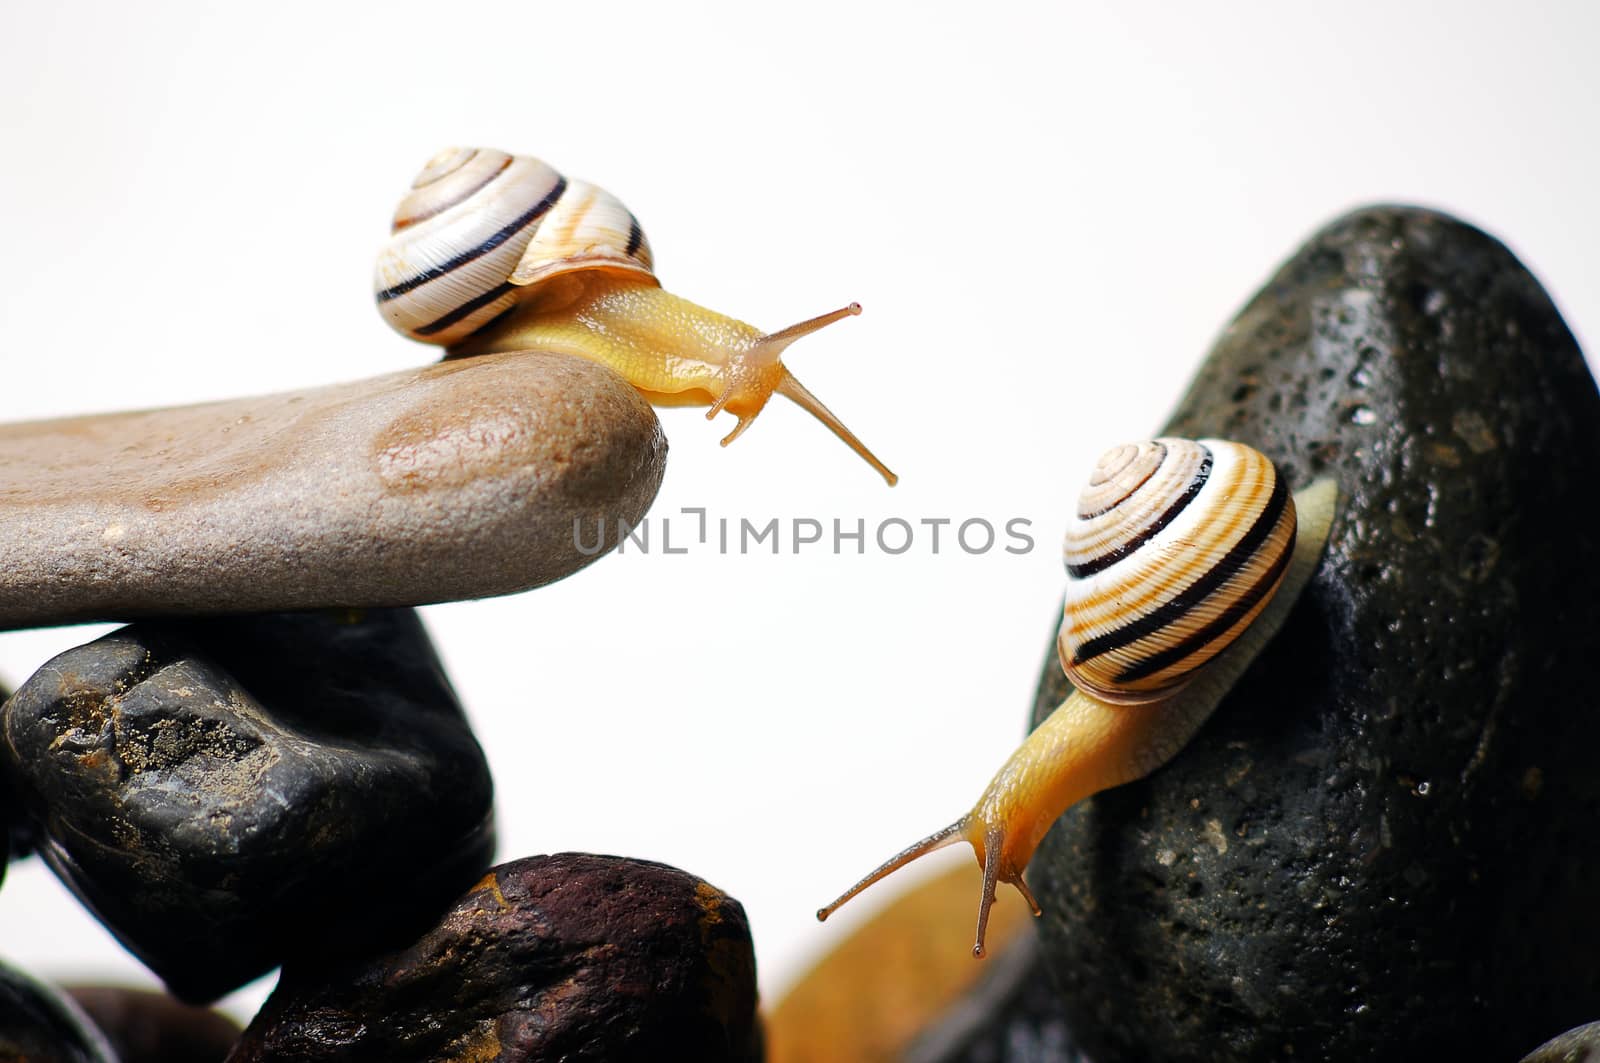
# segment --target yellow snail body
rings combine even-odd
[[[658,405],[710,404],[708,419],[725,409],[737,417],[735,429],[722,441],[725,446],[747,428],[774,393],[783,394],[819,419],[893,485],[897,478],[818,400],[802,386],[780,359],[792,341],[861,310],[858,303],[770,334],[661,290],[654,273],[651,249],[637,220],[619,200],[591,184],[565,177],[540,160],[487,149],[455,148],[440,153],[428,162],[395,212],[392,236],[376,263],[376,291],[380,310],[394,328],[415,339],[447,346],[450,357],[530,349],[567,353],[609,365]]]
[[[1058,646],[1062,666],[1077,689],[1017,748],[965,817],[894,856],[817,914],[822,920],[860,891],[925,853],[965,840],[973,846],[984,875],[974,954],[982,957],[987,919],[999,882],[1012,884],[1038,914],[1042,913],[1021,874],[1049,828],[1066,809],[1096,792],[1144,777],[1171,759],[1197,731],[1283,623],[1317,565],[1331,528],[1339,491],[1331,480],[1319,481],[1292,496],[1270,460],[1249,447],[1227,441],[1163,439],[1115,448],[1103,455],[1082,494],[1064,542],[1069,584]]]

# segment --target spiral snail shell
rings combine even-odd
[[[1062,667],[1077,689],[1012,753],[967,815],[891,858],[818,913],[822,920],[861,890],[922,855],[963,840],[973,845],[984,874],[974,954],[981,956],[988,916],[998,882],[1011,883],[1042,914],[1021,874],[1046,831],[1065,810],[1091,794],[1145,776],[1168,761],[1189,741],[1284,621],[1315,569],[1330,531],[1339,492],[1332,480],[1319,481],[1292,496],[1273,462],[1252,448],[1229,441],[1165,439],[1117,446],[1099,458],[1065,536],[1063,554],[1069,577],[1058,647]]]
[[[739,419],[724,446],[744,431],[774,393],[783,394],[819,419],[893,484],[897,478],[783,365],[780,357],[793,340],[860,311],[857,303],[771,334],[663,291],[654,275],[652,250],[637,219],[615,196],[587,182],[566,177],[539,159],[481,148],[450,148],[428,161],[395,211],[391,238],[378,257],[375,286],[379,310],[393,328],[414,339],[447,346],[449,357],[532,349],[574,354],[612,367],[658,404],[709,403],[708,419],[725,408]]]
[[[1271,461],[1254,449],[1229,441],[1162,439],[1113,448],[1097,464],[1064,537],[1063,556],[1069,578],[1058,644],[1062,666],[1075,687],[1110,703],[1139,704],[1161,699],[1182,686],[1254,620],[1278,586],[1292,553],[1296,528],[1295,505]]]

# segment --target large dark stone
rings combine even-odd
[[[521,859],[493,869],[430,930],[406,948],[331,968],[313,964],[286,967],[277,988],[247,1030],[228,1063],[340,1061],[596,1061],[695,1060],[701,1063],[757,1063],[761,1057],[753,952],[746,918],[739,903],[696,877],[658,863],[567,853]]]
[[[0,883],[3,883],[9,861],[12,857],[21,855],[27,848],[27,820],[22,808],[22,803],[10,775],[0,762]],[[0,705],[10,698],[11,690],[0,681]]]
[[[52,868],[118,938],[187,1001],[207,1001],[269,970],[290,956],[358,949],[388,934],[412,934],[489,866],[493,845],[492,788],[487,766],[419,619],[409,609],[350,614],[271,614],[133,625],[54,658],[17,691],[0,720],[0,760],[17,779],[42,830],[40,851]]]
[[[218,1011],[202,1007],[186,1005],[163,993],[112,985],[65,986],[65,993],[86,1013],[111,1044],[119,1063],[222,1063],[241,1032],[239,1026]]]
[[[100,1033],[65,996],[6,965],[0,963],[0,1063],[121,1063]]]
[[[1316,476],[1337,476],[1345,498],[1324,563],[1283,633],[1190,745],[1155,776],[1087,800],[1058,821],[1027,873],[1045,910],[1042,941],[1070,1026],[1096,1060],[1507,1059],[1600,1011],[1600,773],[1593,770],[1600,729],[1591,673],[1600,655],[1593,461],[1600,455],[1600,397],[1574,340],[1538,282],[1493,238],[1446,216],[1418,209],[1374,208],[1348,215],[1314,237],[1257,295],[1221,338],[1167,427],[1171,434],[1237,438],[1265,450],[1298,488]],[[1069,689],[1051,652],[1034,719],[1041,719]]]

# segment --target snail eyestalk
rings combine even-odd
[[[860,316],[863,307],[857,302],[852,302],[845,307],[814,317],[765,336],[760,342],[755,353],[756,358],[775,362],[792,342],[850,316]]]
[[[980,801],[979,807],[959,820],[908,847],[886,861],[817,913],[818,921],[824,921],[840,907],[871,885],[918,858],[965,840],[973,845],[983,872],[982,890],[973,954],[980,958],[984,956],[986,932],[991,908],[996,898],[998,883],[1007,883],[1018,889],[1036,917],[1042,915],[1042,910],[1021,876],[1021,866],[1007,852],[1008,831],[1003,823],[990,824],[981,818],[984,802]]]
[[[965,819],[944,828],[915,843],[893,856],[860,880],[832,902],[817,911],[818,922],[824,921],[840,907],[868,887],[917,858],[961,841]]]
[[[1280,548],[1288,551],[1284,567],[1269,566],[1265,580],[1276,580],[1277,591],[1225,648],[1205,661],[1186,683],[1160,700],[1146,704],[1113,704],[1076,689],[1011,754],[965,817],[894,856],[817,915],[822,919],[863,889],[920,856],[963,838],[973,845],[984,875],[974,955],[981,958],[990,909],[999,883],[1015,885],[1038,917],[1042,910],[1021,876],[1047,831],[1066,810],[1092,794],[1150,775],[1183,749],[1282,626],[1315,570],[1329,535],[1338,500],[1338,488],[1332,480],[1319,480],[1293,496],[1298,528]],[[1272,489],[1266,513],[1279,493]]]
[[[488,149],[462,148],[444,150],[429,161],[395,211],[391,239],[379,256],[374,284],[379,308],[392,326],[412,338],[446,347],[450,358],[523,350],[551,351],[586,358],[612,367],[655,405],[711,405],[707,419],[726,408],[738,422],[722,443],[728,445],[743,432],[777,390],[819,419],[893,485],[898,479],[782,366],[781,354],[795,340],[861,310],[856,303],[770,334],[661,290],[653,271],[654,255],[637,218],[617,198],[588,182],[564,176],[539,159]]]
[[[721,442],[724,447],[742,434],[764,407],[773,393],[782,394],[822,423],[880,474],[890,486],[896,485],[898,478],[818,399],[781,363],[781,356],[794,341],[836,322],[861,313],[861,305],[854,302],[844,307],[760,337],[747,350],[730,354],[725,368],[722,389],[706,413],[708,421],[725,408],[738,418],[736,426]]]

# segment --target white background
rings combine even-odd
[[[8,3],[0,11],[0,359],[0,414],[12,420],[248,395],[380,374],[436,355],[389,332],[373,309],[368,276],[394,203],[427,156],[453,142],[531,152],[619,194],[646,225],[669,290],[770,329],[857,299],[867,312],[793,347],[787,364],[904,478],[893,491],[819,426],[780,400],[728,451],[696,410],[662,411],[672,455],[654,518],[694,506],[737,520],[1031,519],[1036,550],[971,556],[921,538],[907,554],[614,555],[562,583],[525,595],[424,611],[495,770],[504,859],[567,849],[627,854],[679,864],[738,896],[751,916],[767,1000],[895,890],[882,886],[821,928],[812,911],[882,857],[961,814],[1020,736],[1062,583],[1054,544],[1083,471],[1104,446],[1157,428],[1216,332],[1307,234],[1350,206],[1387,199],[1443,206],[1504,237],[1547,284],[1579,338],[1600,336],[1600,228],[1593,6],[1472,4],[1178,5],[1138,14],[1109,5],[813,2],[781,14],[755,5],[412,4],[231,6]],[[0,893],[0,956],[51,978],[148,978],[34,860],[13,866]],[[105,628],[0,634],[0,675],[14,686],[47,658]],[[229,1000],[246,1017],[269,982]]]

